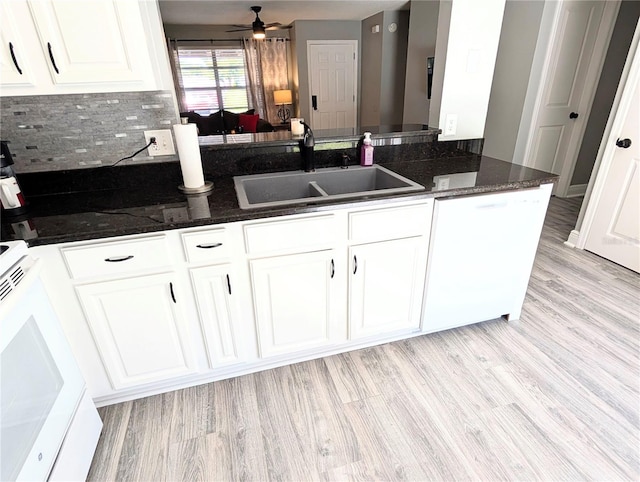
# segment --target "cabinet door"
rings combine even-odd
[[[35,52],[38,59],[34,59],[33,45],[37,48],[37,43],[26,43],[36,35],[33,25],[30,20],[26,3],[14,1],[2,1],[0,5],[0,18],[2,22],[2,29],[0,29],[0,80],[3,86],[34,86],[32,62],[37,61],[41,63],[42,59],[38,51]]]
[[[211,368],[238,362],[240,359],[235,331],[235,327],[238,323],[236,300],[232,284],[234,278],[228,263],[223,265],[199,268],[190,270],[192,281],[194,288],[201,324]]]
[[[409,238],[350,247],[349,286],[349,331],[351,339],[355,339],[400,330],[419,329],[426,265],[426,258],[428,239],[424,237]]]
[[[139,52],[148,51],[138,2],[133,0],[67,0],[63,1],[49,0],[29,0],[29,6],[35,22],[41,44],[53,82],[57,84],[126,82],[140,80],[140,70],[149,72],[149,60]]]
[[[436,201],[428,264],[423,331],[431,331],[498,318],[506,314],[511,319],[519,319],[550,194],[551,184],[535,189]]]
[[[112,385],[116,390],[169,379],[194,372],[193,351],[179,303],[186,299],[175,284],[171,273],[159,274],[83,285],[76,288],[94,338]]]
[[[344,273],[338,274],[338,263],[333,249],[316,252],[274,257],[250,261],[254,307],[258,333],[260,356],[265,357],[289,353],[322,346],[346,339],[346,325],[344,321]]]

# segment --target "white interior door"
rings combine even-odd
[[[610,136],[604,141],[608,143],[604,151],[602,167],[596,183],[602,182],[601,193],[597,200],[592,222],[584,248],[632,270],[640,273],[640,49],[636,49],[629,77],[625,86]]]
[[[356,109],[357,105],[356,96],[356,57],[357,41],[325,41],[319,42],[307,41],[307,51],[310,85],[310,110],[311,114],[310,125],[314,129],[356,128]]]
[[[566,195],[569,185],[600,72],[610,35],[611,23],[616,18],[613,14],[617,9],[615,2],[566,0],[560,3],[556,15],[555,29],[548,50],[549,54],[542,76],[542,81],[524,159],[524,165],[560,175],[557,191],[557,195]]]

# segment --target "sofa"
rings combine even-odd
[[[180,113],[180,117],[185,117],[189,119],[188,123],[196,123],[198,130],[198,135],[202,136],[244,132],[270,132],[274,131],[272,124],[256,115],[254,108],[242,113],[235,113],[225,110],[221,110],[208,116],[204,116],[192,111]]]

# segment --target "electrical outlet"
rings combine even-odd
[[[150,157],[158,156],[173,155],[176,153],[171,133],[171,130],[167,129],[165,130],[156,130],[144,131],[144,133],[147,144],[149,143],[152,137],[156,137],[156,143],[149,146],[147,150]]]
[[[457,114],[447,114],[445,119],[445,123],[444,134],[446,136],[450,135],[454,135],[456,134],[457,126]]]
[[[437,190],[445,190],[449,189],[450,178],[448,177],[440,177],[437,182],[436,189]]]

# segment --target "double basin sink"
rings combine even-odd
[[[327,168],[309,172],[297,171],[239,176],[233,178],[240,208],[247,209],[305,204],[321,201],[338,200],[382,194],[397,194],[425,190],[423,186],[379,165],[374,165],[369,167],[353,166],[346,168]]]

